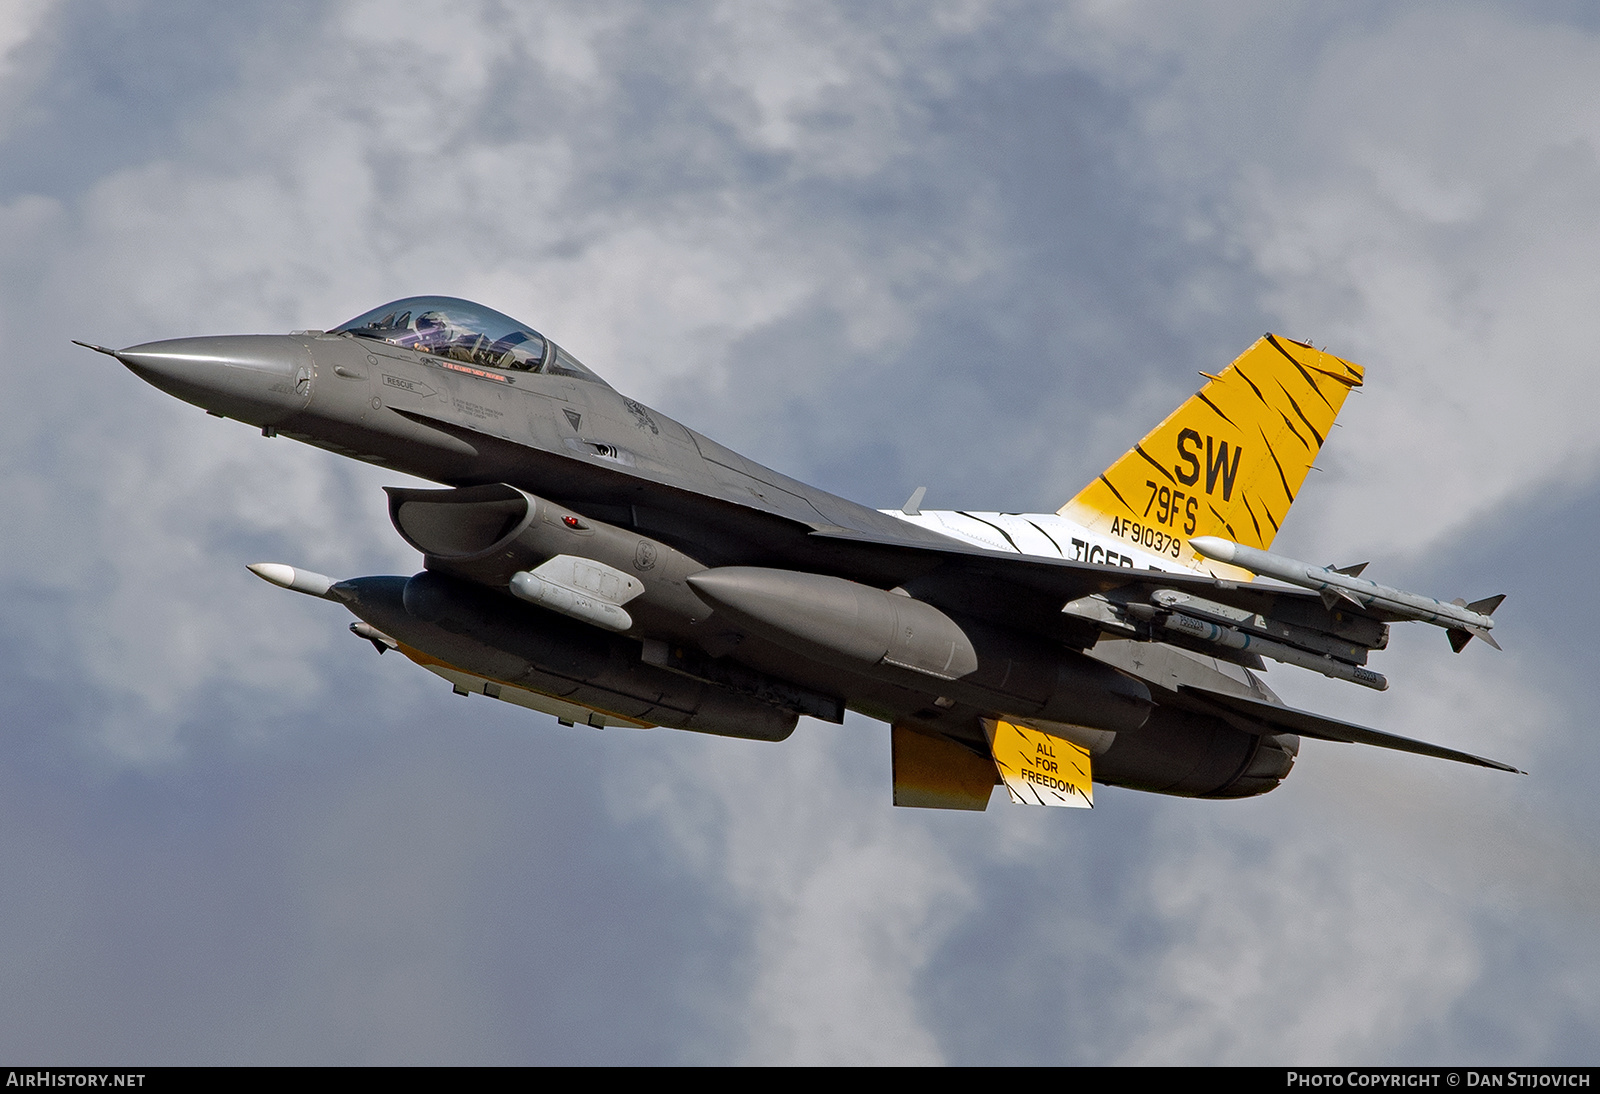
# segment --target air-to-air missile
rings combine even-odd
[[[1381,613],[1394,620],[1421,621],[1445,628],[1453,649],[1458,652],[1475,636],[1499,650],[1499,645],[1488,632],[1495,626],[1491,615],[1504,599],[1504,593],[1469,603],[1463,599],[1447,602],[1385,586],[1360,577],[1366,563],[1341,568],[1321,567],[1214,536],[1190,538],[1189,545],[1202,556],[1317,592],[1330,610],[1342,602],[1364,611]]]

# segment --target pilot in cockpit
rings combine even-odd
[[[415,324],[416,337],[412,347],[431,353],[442,354],[449,345],[452,337],[451,326],[447,317],[440,311],[430,311],[419,315]]]

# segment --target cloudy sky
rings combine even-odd
[[[715,3],[188,3],[177,0],[0,0],[0,370],[0,1059],[84,1063],[379,1062],[1592,1063],[1600,1008],[1600,691],[1591,576],[1600,535],[1600,373],[1592,324],[1600,289],[1600,22],[1583,3]],[[243,566],[267,558],[346,577],[418,567],[387,524],[380,487],[396,476],[211,418],[69,343],[329,327],[392,297],[427,292],[472,297],[543,329],[620,388],[765,463],[876,506],[928,485],[927,506],[1050,511],[1266,329],[1314,341],[1369,368],[1277,546],[1439,596],[1505,594],[1502,653],[1403,626],[1377,664],[1395,683],[1381,696],[1276,667],[1267,680],[1291,702],[1515,762],[1527,778],[1315,741],[1277,792],[1246,802],[1195,802],[1101,789],[1093,814],[995,805],[982,816],[891,809],[887,728],[807,722],[779,747],[672,732],[588,731],[475,697],[349,637],[341,610],[270,589]]]

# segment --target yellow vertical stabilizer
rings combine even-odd
[[[1249,576],[1243,571],[1198,557],[1186,544],[1194,536],[1216,536],[1259,549],[1269,548],[1351,389],[1363,384],[1362,367],[1298,342],[1268,334],[1254,344],[1219,375],[1210,376],[1206,385],[1057,512],[1088,529],[1161,554],[1176,539],[1178,565],[1224,576]]]

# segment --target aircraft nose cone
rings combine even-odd
[[[147,343],[116,351],[115,356],[140,377],[163,391],[215,413],[259,425],[274,425],[303,408],[310,396],[313,379],[312,359],[304,341],[293,336],[251,335],[177,339]]]

